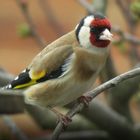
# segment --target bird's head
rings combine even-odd
[[[79,24],[76,27],[76,35],[78,42],[79,40],[80,45],[86,48],[91,47],[102,48],[106,48],[110,43],[113,35],[112,35],[110,31],[111,29],[111,25],[108,19],[107,18],[100,14],[93,14],[95,15],[91,15],[87,16],[81,20]]]

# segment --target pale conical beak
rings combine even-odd
[[[99,38],[101,40],[110,40],[111,41],[113,37],[113,33],[112,35],[108,29],[105,29],[101,34]]]

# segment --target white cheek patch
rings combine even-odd
[[[95,20],[94,19],[94,16],[92,15],[88,16],[84,19],[84,26],[88,26],[89,27],[91,23],[91,21]]]
[[[79,37],[79,41],[81,45],[82,46],[86,48],[90,47],[91,46],[92,46],[90,42],[90,28],[88,27],[82,26],[79,32],[78,39]]]

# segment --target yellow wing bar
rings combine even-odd
[[[35,80],[33,80],[27,83],[15,86],[13,89],[18,89],[27,87],[37,83]]]

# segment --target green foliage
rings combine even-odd
[[[130,5],[132,6],[130,7],[132,12],[134,16],[137,21],[140,20],[140,0],[138,0],[134,2]]]
[[[28,25],[24,23],[20,25],[19,25],[17,29],[17,32],[20,37],[25,37],[23,38],[30,36],[31,36],[31,31]]]

